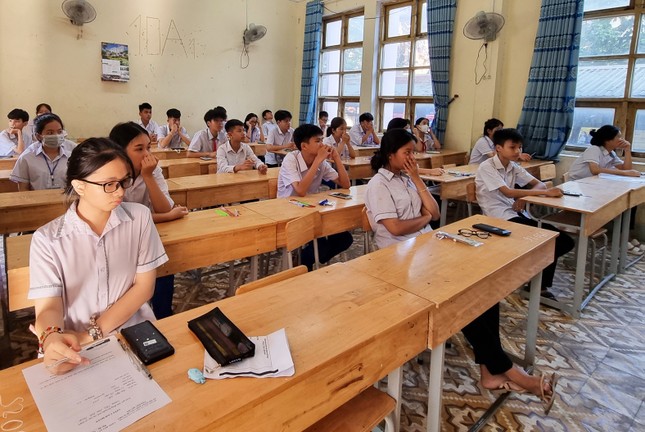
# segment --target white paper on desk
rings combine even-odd
[[[248,337],[255,345],[255,355],[251,357],[230,365],[220,367],[218,363],[205,351],[204,370],[204,377],[212,379],[220,379],[240,377],[254,377],[258,378],[292,376],[295,372],[293,361],[291,356],[285,329],[283,328],[267,336]]]
[[[617,181],[630,182],[645,183],[645,177],[641,175],[640,177],[623,176],[612,174],[604,173],[600,173],[598,177]]]
[[[172,401],[154,379],[149,379],[135,366],[127,353],[123,350],[115,336],[111,336],[108,343],[97,345],[93,350],[83,351],[82,355],[90,359],[91,364],[87,366],[80,366],[63,375],[52,375],[42,363],[22,370],[26,381],[46,426],[49,431],[81,431],[86,432],[99,431],[103,432],[119,431]]]

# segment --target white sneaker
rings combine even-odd
[[[635,238],[630,241],[630,242],[633,246],[638,247],[641,245],[641,244],[638,239]]]

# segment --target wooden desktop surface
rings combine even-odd
[[[67,207],[64,196],[61,189],[14,192],[8,192],[0,194],[0,234],[4,234],[35,230],[47,222],[52,220],[61,215],[66,211]]]
[[[154,323],[176,349],[175,354],[150,366],[153,377],[173,401],[130,426],[127,431],[148,431],[162,427],[175,430],[252,431],[303,430],[346,402],[422,351],[426,345],[430,302],[368,275],[355,271],[343,264],[338,264],[260,289],[175,315]],[[189,368],[203,366],[204,349],[186,325],[187,321],[218,307],[247,335],[265,335],[285,327],[295,367],[295,375],[291,377],[258,379],[244,378],[209,380],[201,386],[191,382],[185,374]],[[0,379],[3,384],[0,396],[8,402],[20,397],[24,408],[15,418],[23,422],[22,431],[44,431],[44,425],[23,377],[22,370],[39,362],[35,360],[0,371]]]
[[[639,205],[645,202],[645,177],[642,176],[639,178],[612,176],[593,176],[578,180],[576,182],[593,185],[597,188],[602,189],[610,188],[611,189],[621,188],[621,190],[628,189],[629,191],[629,207],[631,208]]]
[[[12,170],[18,158],[16,157],[13,157],[9,158],[0,158],[0,170]]]
[[[160,160],[169,159],[181,159],[186,158],[187,150],[185,149],[176,150],[170,149],[164,149],[157,147],[152,147],[150,151]]]
[[[174,166],[179,165],[198,163],[200,166],[201,174],[209,174],[209,165],[215,165],[216,167],[217,162],[215,158],[213,158],[210,160],[204,160],[200,158],[192,158],[184,157],[186,158],[172,159],[165,159],[159,160],[158,166],[162,169],[163,176],[167,179],[168,177],[168,167],[172,165]]]
[[[255,155],[258,156],[264,156],[266,153],[266,144],[264,143],[248,143],[248,144],[252,149]]]

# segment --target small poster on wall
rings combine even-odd
[[[102,72],[101,79],[104,81],[108,81],[127,82],[129,79],[129,68],[128,45],[102,42]]]

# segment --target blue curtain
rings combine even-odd
[[[307,123],[316,124],[316,100],[318,88],[318,72],[321,48],[322,30],[323,3],[319,0],[314,0],[307,3],[305,22],[302,71],[299,120],[301,124]]]
[[[432,0],[427,2],[428,37],[430,54],[430,64],[434,98],[435,116],[431,126],[440,142],[444,142],[448,113],[448,105],[450,101],[449,77],[450,73],[450,58],[456,8],[456,0]]]
[[[525,139],[524,152],[533,154],[536,159],[557,160],[559,154],[564,147],[572,126],[581,28],[583,13],[583,0],[543,0],[528,83],[518,127]]]

